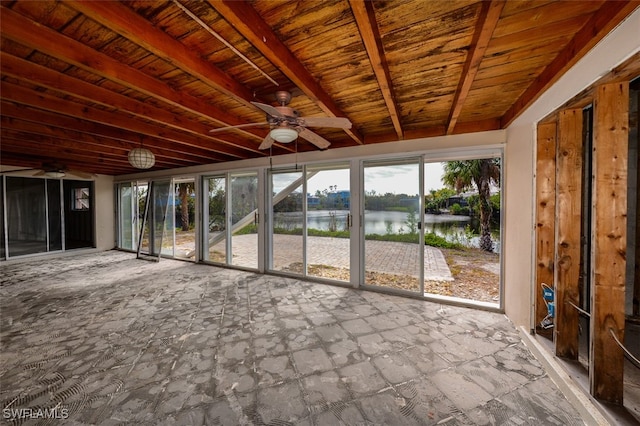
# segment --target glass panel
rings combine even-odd
[[[258,268],[258,239],[257,226],[255,220],[258,204],[258,182],[257,173],[249,173],[247,174],[241,174],[231,175],[231,231],[232,235],[231,240],[232,253],[231,264],[245,267]]]
[[[364,165],[364,190],[365,194],[364,233],[365,284],[410,291],[420,291],[421,252],[424,246],[420,242],[420,213],[419,215],[420,203],[419,165],[417,161],[398,164],[381,164]]]
[[[349,226],[350,212],[350,195],[349,165],[343,165],[330,168],[307,168],[307,271],[307,275],[343,281],[350,281],[350,230]]]
[[[169,214],[169,207],[173,200],[172,186],[170,181],[161,181],[163,182],[154,181],[152,184],[152,227],[153,231],[152,240],[152,254],[157,255],[162,249],[162,243],[165,238],[170,239],[170,235],[166,235],[166,227],[165,222],[169,219],[172,224],[173,220]]]
[[[46,205],[45,180],[17,177],[6,177],[7,209],[8,257],[45,252],[47,251],[47,228]]]
[[[500,186],[501,164],[500,157],[480,159],[460,160],[425,164],[425,241],[433,257],[441,261],[446,259],[448,277],[437,273],[425,273],[425,293],[448,296],[498,304],[500,295],[500,242],[501,190]]]
[[[163,232],[159,239],[162,245],[161,253],[166,256],[175,256],[174,246],[175,238],[176,237],[175,232],[176,203],[175,190],[169,189],[167,196],[166,214],[163,223]]]
[[[165,223],[172,194],[172,186],[170,181],[152,181],[151,186],[150,193],[147,199],[148,205],[142,226],[143,228],[142,240],[138,252],[155,256],[159,256],[162,246],[162,242],[165,235]]]
[[[138,186],[138,200],[137,233],[139,241],[139,245],[138,249],[140,253],[150,253],[150,236],[148,223],[145,217],[149,214],[147,211],[147,204],[150,195],[149,192],[150,188],[148,183],[146,183]]]
[[[303,175],[301,171],[284,171],[271,173],[272,205],[272,216],[271,260],[270,267],[274,270],[303,274]]]
[[[49,251],[55,251],[62,250],[62,223],[61,190],[61,180],[46,180],[47,192],[48,214],[49,238]]]
[[[119,241],[118,243],[120,248],[131,250],[135,249],[134,244],[134,205],[133,188],[131,183],[119,183]]]
[[[94,246],[94,218],[92,206],[92,197],[91,195],[93,183],[88,181],[72,180],[64,180],[63,183],[65,210],[64,218],[65,224],[65,250]],[[89,195],[87,209],[73,209],[77,201],[76,195],[84,192]],[[81,188],[83,191],[76,191]]]
[[[206,217],[205,222],[207,225],[205,248],[203,251],[204,255],[204,260],[220,263],[226,263],[226,178],[224,177],[205,178],[204,187],[208,194],[207,201],[208,205],[205,209]]]
[[[184,258],[194,259],[195,251],[195,184],[193,179],[176,181],[175,200],[175,257]]]

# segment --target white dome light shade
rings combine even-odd
[[[65,173],[62,171],[47,171],[46,173],[45,171],[45,176],[52,178],[59,179],[65,177]]]
[[[279,127],[270,131],[270,135],[272,139],[278,142],[283,143],[289,143],[297,139],[298,135],[297,131],[295,129],[283,127],[283,128]]]
[[[130,151],[128,155],[128,159],[131,165],[136,168],[141,169],[148,169],[154,166],[155,162],[155,157],[153,153],[149,150],[145,148],[135,148]]]

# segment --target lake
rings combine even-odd
[[[424,214],[425,232],[430,232],[442,237],[451,242],[456,242],[471,247],[478,247],[478,237],[469,235],[468,229],[473,226],[471,217],[454,215],[440,214],[442,215]],[[365,234],[380,234],[408,232],[409,228],[407,222],[408,216],[406,212],[388,211],[365,211],[364,221]],[[348,211],[344,210],[308,210],[308,216],[307,227],[322,230],[329,230],[333,220],[337,230],[345,230]],[[274,219],[276,227],[281,226],[286,228],[301,227],[300,221],[303,213],[277,213]],[[492,233],[497,253],[499,250],[499,229],[494,229]]]

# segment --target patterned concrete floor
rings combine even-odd
[[[0,390],[3,422],[21,423],[16,418],[27,417],[27,424],[54,424],[44,417],[66,418],[66,423],[79,424],[291,425],[428,425],[433,424],[564,425],[584,423],[523,344],[516,330],[503,315],[350,289],[163,259],[159,264],[136,259],[132,254],[115,251],[23,263],[0,264],[1,329]]]

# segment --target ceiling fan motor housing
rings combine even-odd
[[[294,126],[299,124],[298,119],[299,115],[298,111],[289,107],[283,106],[276,106],[275,108],[283,115],[279,117],[267,114],[267,119],[269,123],[274,125],[281,126]]]
[[[287,91],[277,91],[275,95],[277,103],[282,106],[286,105],[290,102],[291,98],[291,93]]]

